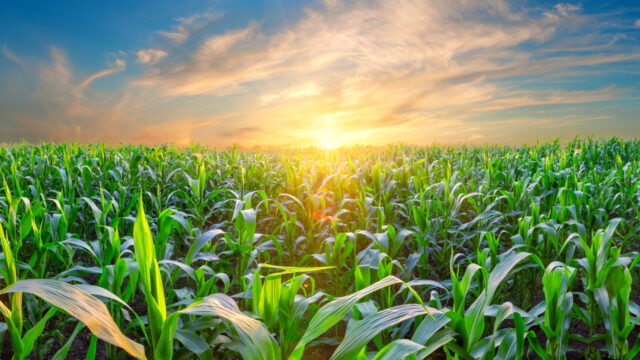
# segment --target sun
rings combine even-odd
[[[334,131],[329,129],[319,130],[316,136],[316,146],[326,150],[335,149],[340,147],[344,145],[341,139],[341,135]]]

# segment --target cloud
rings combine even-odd
[[[3,56],[9,60],[10,60],[24,68],[25,68],[25,65],[21,59],[7,47],[6,43],[2,45],[1,51]]]
[[[168,56],[168,54],[166,51],[158,49],[151,48],[147,49],[140,50],[136,53],[137,57],[136,63],[148,64],[149,65],[154,65],[164,58]]]
[[[528,19],[509,23],[519,14],[510,13],[500,1],[494,6],[483,4],[461,2],[449,7],[444,2],[391,1],[377,3],[377,7],[340,7],[339,11],[322,12],[308,9],[306,15],[290,28],[270,33],[260,31],[258,24],[254,22],[245,27],[212,36],[201,43],[187,61],[155,69],[146,74],[138,83],[162,89],[169,95],[176,96],[215,93],[224,88],[241,88],[247,83],[275,77],[279,74],[310,76],[321,71],[330,76],[340,71],[350,71],[357,75],[397,77],[415,71],[439,71],[464,66],[465,59],[456,58],[475,51],[482,52],[483,57],[494,58],[495,50],[504,50],[527,41],[543,41],[552,34],[559,20],[545,18],[534,20]],[[475,18],[470,14],[488,8],[504,15],[505,21],[488,22]]]
[[[189,17],[182,17],[175,19],[177,23],[172,31],[157,31],[157,33],[171,40],[176,44],[180,44],[185,42],[193,31],[196,31],[202,28],[208,24],[221,18],[223,14],[216,12],[206,12],[202,13],[197,13]]]
[[[23,139],[30,141],[79,141],[84,142],[115,139],[124,135],[113,126],[126,127],[128,119],[124,115],[132,109],[123,110],[123,105],[128,101],[119,93],[111,93],[107,91],[88,91],[91,84],[98,79],[124,70],[126,65],[124,60],[116,58],[109,68],[95,72],[78,81],[66,52],[59,48],[51,46],[49,50],[49,58],[35,65],[27,65],[28,72],[35,75],[33,84],[28,84],[34,90],[26,96],[19,96],[8,103],[3,103],[4,116],[2,122],[4,131],[0,139],[7,141],[19,141]],[[6,100],[7,94],[0,94],[0,103]]]
[[[185,42],[188,38],[189,34],[187,30],[182,26],[178,26],[176,30],[178,30],[173,32],[165,31],[158,31],[158,35],[159,34],[173,41],[178,44]]]
[[[450,142],[523,141],[551,128],[569,132],[571,123],[592,126],[599,121],[612,121],[612,109],[605,107],[615,101],[637,101],[637,90],[632,85],[605,80],[607,74],[630,67],[640,59],[640,52],[628,45],[632,40],[602,16],[594,17],[577,5],[560,4],[544,9],[526,9],[501,0],[482,2],[463,0],[398,0],[359,2],[328,0],[305,9],[299,17],[276,25],[259,19],[211,33],[206,24],[222,16],[198,14],[177,20],[173,29],[161,34],[177,44],[190,40],[190,44],[167,51],[158,49],[168,44],[137,51],[137,63],[146,64],[144,73],[125,74],[126,83],[110,91],[89,87],[96,79],[125,69],[125,62],[118,60],[108,68],[76,81],[64,51],[52,48],[51,61],[37,71],[39,79],[31,101],[39,110],[14,110],[12,117],[43,131],[56,131],[56,138],[89,139],[151,143],[172,141],[183,145],[195,141],[222,146],[238,143],[263,146],[313,144],[323,141],[338,144],[362,143],[379,144],[396,141],[422,144]]]
[[[557,20],[561,18],[564,18],[578,14],[582,9],[581,5],[570,4],[566,3],[561,3],[555,5],[551,11],[544,12],[543,15],[549,18]]]
[[[640,59],[640,54],[616,45],[609,32],[601,30],[607,23],[583,13],[580,5],[561,3],[546,11],[513,10],[507,1],[478,2],[433,0],[429,1],[377,1],[364,3],[327,1],[319,9],[307,8],[301,18],[285,27],[264,28],[257,22],[205,38],[187,58],[154,67],[133,82],[134,86],[150,89],[170,98],[198,96],[242,96],[243,102],[257,102],[265,107],[249,111],[245,121],[256,119],[274,129],[256,142],[308,143],[322,129],[329,137],[348,134],[354,141],[387,141],[389,134],[422,142],[440,138],[430,134],[466,134],[465,124],[477,117],[526,106],[573,105],[629,98],[627,88],[609,87],[592,90],[568,90],[541,83],[542,89],[527,91],[520,78],[536,76],[543,81],[566,76],[588,77],[594,68]],[[481,139],[470,133],[467,139]]]
[[[81,82],[76,86],[76,91],[81,92],[86,88],[94,81],[97,79],[123,71],[126,67],[126,62],[121,59],[115,59],[115,66],[102,70],[88,76]]]
[[[624,95],[629,92],[629,89],[620,89],[610,86],[605,88],[593,90],[578,90],[574,91],[558,90],[539,90],[535,91],[529,90],[511,92],[508,97],[497,98],[493,98],[472,109],[475,111],[491,111],[508,109],[528,106],[558,104],[580,104],[624,99]]]
[[[204,41],[191,56],[188,62],[154,69],[135,83],[162,88],[169,95],[194,95],[208,93],[228,94],[242,91],[241,81],[237,81],[238,73],[235,68],[243,65],[249,67],[254,56],[248,55],[251,59],[232,58],[228,54],[236,51],[235,47],[243,41],[251,38],[257,27],[257,23],[252,23],[249,27],[226,32],[225,34],[213,36]],[[244,76],[247,81],[260,77],[260,65],[254,65],[255,73],[250,73],[252,69],[247,69]]]
[[[558,14],[562,16],[568,16],[581,10],[581,6],[579,5],[564,3],[566,4],[555,4],[554,9]]]
[[[317,83],[313,82],[308,82],[301,85],[288,88],[278,92],[269,94],[265,94],[260,97],[260,103],[264,105],[270,104],[279,100],[288,99],[296,99],[319,95],[323,89]]]
[[[43,102],[56,103],[62,103],[68,101],[72,98],[73,81],[72,74],[68,58],[65,52],[58,48],[51,46],[50,51],[51,63],[39,65],[37,70],[38,76],[37,86],[32,96],[35,100],[39,100]]]
[[[634,24],[636,28],[637,27],[640,28],[640,19],[637,19]]]

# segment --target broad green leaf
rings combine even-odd
[[[210,230],[204,233],[199,235],[190,247],[185,257],[185,264],[191,264],[194,258],[206,244],[216,237],[224,233],[224,231],[220,229],[213,229],[215,230]]]
[[[36,340],[40,337],[45,328],[47,321],[58,311],[54,308],[52,308],[41,318],[38,321],[32,328],[27,331],[22,340],[23,352],[22,354],[24,358],[31,353]]]
[[[73,285],[57,280],[37,279],[39,280],[23,280],[5,289],[1,293],[29,293],[37,296],[68,313],[82,322],[89,328],[92,333],[104,341],[110,343],[123,349],[133,356],[142,359],[146,359],[143,346],[129,339],[123,334],[115,323],[104,304],[98,299]]]
[[[400,339],[392,342],[388,344],[381,350],[377,353],[373,360],[400,360],[404,359],[408,356],[416,353],[425,348],[425,346],[407,339]]]
[[[402,283],[403,281],[393,276],[389,276],[361,290],[349,295],[335,299],[318,310],[310,321],[306,331],[296,346],[294,352],[291,356],[292,359],[300,359],[304,350],[304,346],[328,330],[342,319],[360,299],[380,289],[396,284]]]
[[[512,252],[503,257],[499,263],[494,268],[489,275],[487,287],[478,297],[465,313],[465,327],[468,333],[468,342],[471,347],[480,339],[484,330],[484,313],[486,309],[491,303],[493,297],[498,287],[508,275],[515,266],[521,261],[530,256],[530,254],[522,252],[520,253]],[[472,349],[466,349],[470,351]]]
[[[412,318],[430,313],[434,315],[442,313],[434,308],[425,309],[422,305],[416,304],[405,304],[383,310],[368,316],[362,320],[358,321],[348,330],[343,339],[331,358],[335,360],[350,359],[356,354],[375,336],[386,329],[399,323]]]
[[[222,294],[213,294],[178,312],[180,314],[185,314],[209,316],[216,316],[224,319],[228,321],[236,331],[238,335],[238,342],[231,346],[242,355],[244,360],[280,359],[280,350],[278,345],[262,323],[242,313],[235,302],[229,296]]]

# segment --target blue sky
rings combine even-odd
[[[356,143],[379,144],[402,142],[416,144],[449,143],[527,143],[556,138],[567,139],[579,135],[640,137],[640,5],[630,2],[527,2],[458,0],[384,1],[264,1],[127,1],[89,2],[7,1],[0,3],[0,124],[3,128],[0,141],[54,141],[155,143],[168,142],[187,144],[194,141],[224,148],[235,143],[244,147],[312,144],[329,147]]]

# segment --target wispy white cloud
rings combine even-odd
[[[185,42],[188,38],[189,34],[187,30],[182,26],[178,26],[176,30],[177,31],[158,31],[158,35],[159,34],[179,44]]]
[[[110,126],[116,125],[125,126],[123,115],[131,110],[122,111],[122,106],[126,99],[117,94],[101,91],[95,94],[89,90],[90,85],[97,79],[125,70],[125,61],[117,58],[111,63],[109,68],[93,73],[80,80],[76,80],[70,60],[64,51],[56,47],[50,47],[49,59],[38,62],[37,65],[27,64],[27,70],[35,75],[34,89],[29,96],[16,98],[11,103],[3,104],[5,115],[3,119],[3,140],[56,141],[87,141],[112,140],[123,134]]]
[[[12,61],[17,64],[24,68],[25,68],[25,65],[21,59],[13,52],[7,47],[6,43],[4,43],[1,49],[2,55],[9,60]]]
[[[301,85],[289,88],[273,93],[265,94],[260,97],[260,103],[264,105],[270,104],[279,100],[298,99],[317,95],[321,93],[322,89],[317,83],[313,82],[308,82]]]
[[[71,100],[73,96],[73,78],[68,58],[65,52],[58,48],[52,46],[50,49],[50,63],[38,64],[37,69],[38,79],[36,88],[32,96],[35,101],[39,101],[46,102],[51,104],[56,103],[62,104]]]
[[[211,22],[215,21],[221,17],[223,13],[208,11],[210,12],[198,13],[188,17],[182,17],[175,19],[176,23],[173,30],[169,31],[158,31],[157,33],[173,41],[174,43],[179,44],[185,42],[193,31],[197,31]]]
[[[139,50],[136,54],[137,58],[136,62],[139,63],[151,65],[154,65],[164,58],[168,56],[168,54],[165,50],[150,48],[148,49]]]
[[[580,104],[623,99],[625,94],[629,92],[629,89],[621,89],[611,86],[594,90],[578,90],[574,91],[558,90],[538,90],[534,91],[530,90],[525,91],[521,90],[515,90],[510,93],[508,97],[493,98],[473,108],[474,111],[492,111],[516,108],[526,106],[559,104]]]
[[[482,61],[503,62],[515,54],[517,60],[522,54],[506,51],[512,47],[527,41],[539,42],[549,38],[560,21],[558,17],[574,8],[568,6],[560,7],[556,18],[522,19],[520,14],[511,13],[505,3],[497,0],[488,5],[471,2],[455,2],[450,5],[444,2],[400,1],[379,2],[375,7],[333,3],[328,11],[308,10],[305,16],[293,27],[270,33],[263,32],[255,22],[245,27],[205,39],[187,61],[154,69],[137,82],[158,88],[173,96],[215,93],[222,88],[240,88],[246,83],[271,78],[280,74],[292,74],[314,78],[321,71],[323,76],[335,76],[342,71],[372,79],[388,77],[397,78],[416,72],[423,73],[462,72],[478,64],[463,56],[472,52],[480,52]],[[491,22],[473,18],[473,13],[486,9],[502,14],[503,20]]]
[[[82,92],[86,88],[94,81],[97,79],[110,75],[123,71],[126,67],[126,62],[121,59],[115,59],[115,66],[102,70],[88,76],[81,82],[76,86],[76,92]]]
[[[243,64],[249,66],[249,59],[230,58],[229,54],[236,51],[236,46],[244,40],[250,39],[257,28],[257,23],[253,23],[245,28],[210,37],[200,45],[187,62],[154,69],[135,83],[161,88],[169,95],[193,95],[216,92],[225,94],[242,91],[241,83],[245,81],[238,81],[237,76],[243,76],[248,81],[254,80],[261,71],[258,65],[254,72],[247,68],[244,75],[238,73],[236,67]],[[252,54],[246,56],[253,58]]]
[[[557,19],[561,17],[565,17],[577,14],[578,12],[582,10],[581,5],[578,4],[560,3],[554,6],[552,11],[544,12],[544,15],[551,18]]]

